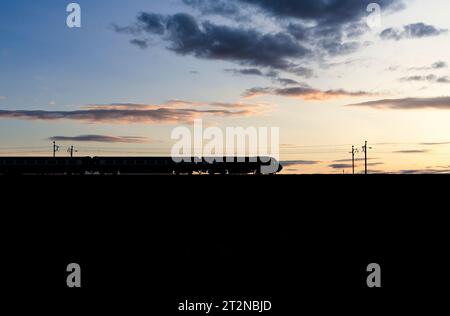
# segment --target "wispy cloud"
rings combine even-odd
[[[314,165],[320,163],[319,161],[300,160],[291,160],[289,161],[282,161],[280,162],[282,166],[287,167],[291,166],[304,165]]]
[[[380,33],[380,38],[384,40],[395,40],[397,41],[405,39],[421,38],[425,37],[438,36],[449,31],[446,29],[440,29],[434,26],[421,23],[415,23],[413,24],[405,25],[402,29],[388,28],[384,30]]]
[[[368,107],[378,109],[401,109],[405,110],[424,109],[437,109],[446,110],[450,109],[450,97],[433,97],[429,98],[410,98],[388,99],[383,99],[360,103],[345,105],[351,107]]]
[[[405,154],[420,154],[427,153],[430,151],[428,150],[418,149],[420,150],[403,150],[395,151],[392,153]]]
[[[424,70],[436,70],[441,69],[448,68],[448,64],[444,61],[435,61],[431,66],[419,67],[411,67],[407,69],[410,70],[421,71]]]
[[[352,164],[337,163],[335,164],[331,164],[330,163],[329,168],[336,169],[347,169],[352,168]]]
[[[47,121],[70,120],[88,123],[114,123],[118,124],[125,123],[169,124],[190,122],[196,118],[207,117],[241,117],[257,115],[264,113],[271,106],[267,104],[233,103],[214,102],[208,103],[179,100],[171,100],[161,105],[126,103],[115,103],[103,105],[88,105],[83,107],[79,110],[67,111],[21,110],[12,111],[6,110],[0,110],[0,118],[9,119],[46,120]]]
[[[395,172],[395,173],[407,175],[418,175],[423,174],[421,175],[434,174],[450,174],[450,168],[445,168],[439,169],[435,168],[415,169],[399,170],[401,171]]]
[[[342,89],[334,90],[325,90],[325,91],[312,88],[305,86],[298,86],[300,87],[278,88],[268,87],[262,88],[258,87],[249,89],[245,92],[243,96],[247,98],[252,98],[265,95],[273,95],[293,98],[297,98],[302,99],[308,101],[318,101],[342,98],[349,97],[362,97],[373,96],[376,94],[369,92],[363,91],[359,91],[353,92]]]
[[[421,143],[418,145],[427,146],[433,146],[448,145],[450,144],[450,142],[423,142],[425,143]]]
[[[81,135],[72,137],[66,136],[53,136],[48,139],[52,141],[67,142],[90,142],[113,143],[145,143],[149,142],[149,139],[145,137],[133,136],[118,136],[96,135]]]
[[[412,76],[408,76],[400,78],[399,81],[406,82],[414,82],[414,81],[418,82],[422,82],[427,81],[425,82],[444,83],[450,83],[450,78],[447,76],[437,76],[433,74],[431,74],[424,76],[418,75]]]
[[[273,83],[278,83],[283,86],[298,85],[307,85],[296,80],[289,78],[285,78],[281,77],[279,72],[272,70],[264,72],[259,69],[255,68],[245,68],[243,69],[224,69],[225,72],[230,73],[234,75],[257,76],[270,78]],[[309,68],[304,68],[304,73],[303,77],[310,78],[314,75],[313,71],[308,69]]]
[[[273,108],[273,104],[259,102],[255,103],[241,102],[202,102],[179,99],[172,99],[158,105],[154,104],[136,103],[122,103],[100,104],[95,104],[87,105],[80,107],[83,109],[96,110],[100,109],[107,110],[153,110],[161,108],[186,110],[191,109],[198,108],[202,109],[209,108],[211,109],[218,108],[226,110],[235,110],[237,109],[250,111],[261,112],[265,109]]]
[[[247,75],[260,76],[264,76],[263,72],[260,70],[256,68],[246,68],[242,69],[224,69],[224,73],[225,72],[231,73],[235,75]]]
[[[428,66],[423,66],[405,67],[398,65],[392,65],[385,70],[387,70],[392,72],[397,71],[405,71],[403,72],[410,71],[427,71],[434,70],[436,71],[448,68],[448,66],[447,62],[440,60],[437,61]]]
[[[342,159],[338,160],[334,160],[333,162],[335,163],[352,162],[352,159]],[[357,162],[363,161],[366,159],[362,158],[355,158],[356,163]],[[380,158],[378,158],[368,158],[368,160],[376,160]]]
[[[446,62],[442,61],[438,61],[434,63],[433,63],[431,67],[433,69],[438,69],[447,68],[448,66],[448,64]]]
[[[350,163],[334,163],[329,165],[329,168],[336,169],[349,169],[353,167],[354,166]],[[382,165],[385,163],[379,162],[374,162],[372,163],[368,163],[368,166],[377,166]]]

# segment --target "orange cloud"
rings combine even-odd
[[[244,117],[248,116],[259,115],[268,110],[271,106],[267,104],[261,103],[252,104],[248,103],[227,103],[219,102],[207,103],[177,100],[172,100],[160,105],[128,103],[115,103],[103,105],[91,105],[83,106],[80,110],[66,111],[45,111],[41,110],[19,111],[0,110],[0,118],[11,119],[43,120],[47,121],[66,120],[71,120],[89,123],[119,123],[117,124],[132,123],[169,124],[190,122],[196,119],[206,117]]]

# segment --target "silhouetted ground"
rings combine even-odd
[[[371,304],[373,299],[380,304],[401,303],[397,293],[407,293],[411,299],[420,298],[423,292],[441,293],[435,285],[443,284],[448,263],[446,256],[448,229],[444,220],[448,176],[290,176],[254,177],[171,177],[163,176],[125,177],[1,177],[2,211],[5,216],[3,235],[7,278],[23,297],[29,294],[33,301],[41,297],[53,297],[64,303],[76,298],[78,304],[91,303],[98,309],[115,306],[131,310],[143,305],[168,314],[179,300],[187,297],[196,298],[273,299],[276,311],[298,311],[300,303],[324,312],[342,310],[349,306],[355,308],[355,302]],[[65,266],[71,262],[80,263],[83,269],[83,288],[76,294],[65,286]],[[367,265],[373,261],[382,265],[384,290],[376,293],[366,288]]]

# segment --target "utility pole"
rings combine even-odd
[[[368,172],[368,150],[373,148],[367,146],[368,142],[366,141],[365,140],[365,144],[362,148],[365,155],[365,173],[367,176]]]
[[[358,149],[355,149],[355,146],[352,146],[352,151],[350,152],[352,155],[352,173],[355,174],[355,155],[358,151]]]
[[[59,146],[55,144],[57,143],[54,141],[53,142],[53,155],[54,159],[56,156],[56,152],[60,151],[59,150]]]
[[[75,152],[79,152],[76,150],[74,150],[74,146],[72,145],[73,146],[69,147],[67,151],[68,151],[69,154],[70,152],[70,157],[73,158],[73,153]]]

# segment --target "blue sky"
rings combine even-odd
[[[73,141],[83,155],[132,151],[150,154],[168,154],[170,150],[170,132],[176,125],[190,125],[189,119],[173,119],[173,115],[179,115],[177,107],[201,112],[208,125],[227,126],[276,126],[281,128],[282,157],[303,172],[343,172],[335,162],[347,158],[350,144],[361,145],[366,138],[373,142],[377,161],[376,169],[387,171],[447,169],[450,153],[443,144],[432,149],[422,144],[450,141],[448,84],[449,18],[450,6],[447,1],[382,0],[381,28],[364,28],[366,13],[364,1],[337,1],[338,5],[331,10],[325,5],[318,11],[306,1],[301,5],[297,1],[284,0],[277,3],[292,9],[288,16],[273,3],[254,0],[216,0],[194,1],[185,0],[79,1],[82,11],[82,27],[71,29],[66,26],[66,7],[69,1],[59,0],[30,1],[2,1],[0,10],[0,111],[4,111],[0,120],[0,154],[46,154],[50,136],[74,137],[84,135],[131,136],[148,138],[148,144]],[[111,109],[111,104],[136,104],[154,108],[170,108],[171,120],[121,121],[68,119],[67,112],[91,109],[93,105]],[[175,47],[180,39],[168,25],[179,22],[177,13],[191,16],[200,29],[192,43],[181,37],[182,44],[191,46]],[[157,23],[163,23],[166,28],[164,36],[149,29],[133,34],[127,29],[136,25],[140,13],[145,11]],[[267,43],[266,52],[254,51],[248,57],[246,45],[256,45],[248,38],[243,40],[239,29],[260,34]],[[227,45],[226,36],[235,36],[236,46],[232,52],[217,51],[213,44],[201,41],[217,41],[217,45]],[[66,119],[44,119],[32,111],[56,112]],[[302,27],[300,31],[312,33],[302,38],[290,28],[290,24]],[[340,32],[322,39],[327,24]],[[356,39],[350,38],[348,27],[363,29]],[[147,40],[145,49],[129,43],[132,39]],[[240,13],[224,11],[224,2],[228,7],[234,4]],[[237,114],[235,105],[248,109],[243,116]],[[310,77],[299,72],[297,66],[311,70]],[[260,75],[241,74],[242,70],[258,70]],[[185,100],[183,105],[168,104],[169,100]],[[285,56],[289,64],[280,66],[281,56]],[[219,109],[223,111],[215,116],[206,111]],[[306,47],[310,52],[305,56],[298,47]],[[116,32],[112,24],[128,31]],[[297,82],[284,85],[280,79]],[[14,111],[29,111],[18,117]],[[286,43],[275,47],[280,39]],[[393,105],[385,100],[396,100]]]

